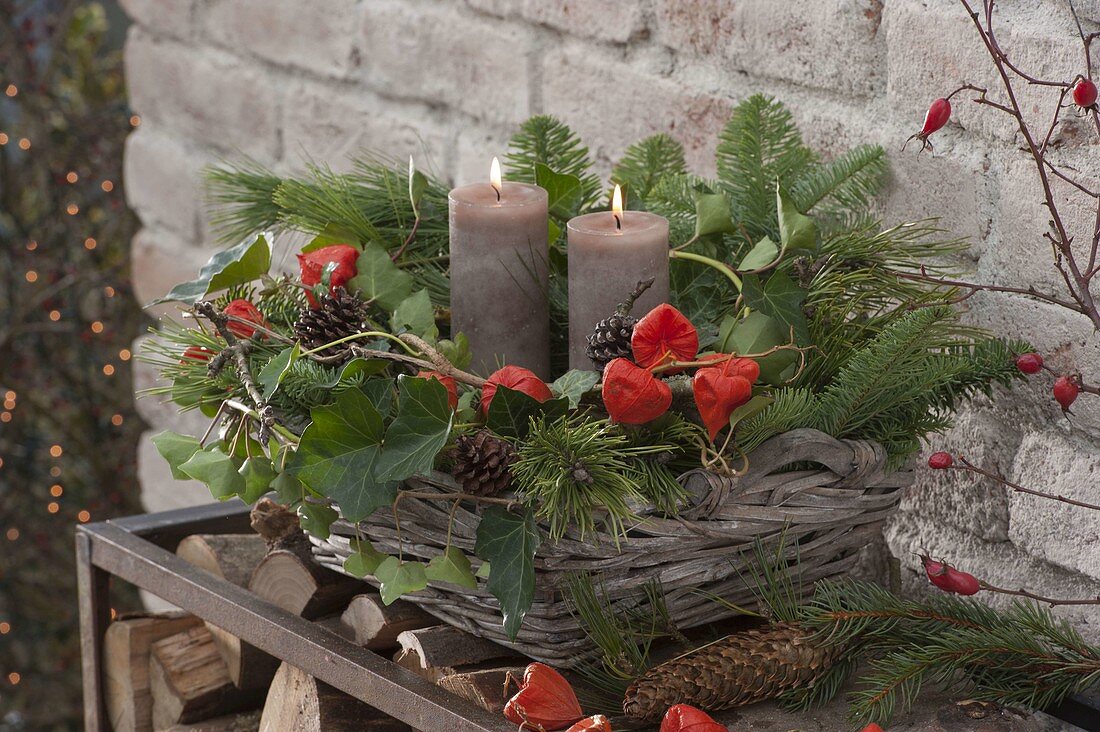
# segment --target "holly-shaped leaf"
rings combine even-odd
[[[522,392],[500,385],[492,399],[487,415],[486,423],[490,430],[502,436],[522,439],[527,434],[531,418],[544,413],[552,417],[564,416],[568,412],[569,402],[567,398],[552,399],[541,402]]]
[[[335,500],[348,520],[357,521],[367,517],[379,507],[392,504],[396,497],[397,483],[377,480],[375,473],[383,439],[384,429],[382,416],[364,393],[356,388],[342,391],[333,404],[312,409],[312,422],[303,434],[296,453],[287,470],[315,492]]]
[[[436,456],[446,443],[450,430],[453,416],[446,387],[436,379],[424,379],[412,378],[402,375],[399,380],[398,414],[387,430],[385,436],[384,448],[376,469],[377,479],[384,481],[400,481],[419,473],[427,472],[433,467]]]
[[[180,466],[180,471],[188,476],[205,484],[215,499],[227,500],[245,491],[245,481],[238,471],[239,463],[228,455],[214,448],[195,453],[191,458]]]
[[[550,385],[551,390],[556,396],[568,398],[569,408],[573,409],[577,407],[582,397],[592,389],[600,379],[600,375],[597,371],[575,369],[571,369],[561,376]]]
[[[367,243],[356,262],[357,275],[348,281],[347,286],[350,291],[359,293],[365,300],[372,300],[388,311],[398,307],[412,292],[413,280],[412,276],[397,266],[391,259],[391,255],[377,243]]]
[[[427,578],[432,581],[449,583],[476,590],[477,582],[471,568],[470,560],[461,550],[453,546],[447,546],[442,555],[437,555],[430,560],[425,570]]]
[[[799,249],[814,250],[816,247],[817,229],[813,219],[799,212],[794,203],[784,195],[777,180],[776,189],[778,217],[782,247],[786,250]]]
[[[722,322],[717,343],[718,350],[727,353],[745,354],[762,353],[770,349],[790,342],[790,331],[774,318],[755,310],[742,320],[730,315]],[[760,367],[760,379],[775,386],[783,382],[783,373],[798,360],[798,353],[792,350],[780,350],[762,358],[755,359]]]
[[[696,222],[695,236],[700,237],[717,233],[731,233],[736,231],[736,227],[732,219],[729,200],[724,194],[697,190],[695,194]]]
[[[408,332],[434,342],[438,336],[438,330],[435,323],[434,312],[427,290],[421,290],[404,300],[395,308],[391,320],[391,325],[396,333]]]
[[[302,529],[312,535],[322,539],[328,539],[330,535],[330,527],[339,517],[338,512],[328,505],[306,502],[302,502],[298,507],[298,513]]]
[[[238,472],[244,480],[244,486],[240,496],[245,503],[251,504],[257,501],[270,490],[272,483],[277,476],[272,463],[265,455],[245,459]]]
[[[197,279],[175,286],[165,297],[155,300],[152,304],[176,301],[188,304],[194,304],[210,293],[253,281],[268,272],[271,262],[271,253],[269,243],[263,234],[252,240],[246,240],[235,246],[214,255],[202,268]]]
[[[269,398],[274,394],[294,363],[299,357],[301,353],[301,346],[297,343],[285,349],[267,362],[257,375],[257,380],[262,387],[265,398]]]
[[[380,563],[373,574],[380,584],[380,596],[385,605],[391,604],[403,595],[425,589],[428,583],[424,565],[418,562],[400,560],[396,557],[390,556]]]
[[[509,511],[503,507],[494,505],[486,510],[476,532],[475,555],[492,564],[487,586],[488,591],[499,601],[502,610],[505,630],[510,639],[515,640],[525,615],[533,601],[535,585],[534,557],[541,539],[531,509],[525,507],[521,513]]]
[[[190,460],[194,455],[202,450],[199,440],[193,437],[169,431],[164,431],[154,436],[151,440],[157,450],[169,465],[173,478],[180,480],[187,480],[191,477],[179,467]]]
[[[389,556],[380,552],[368,541],[351,540],[351,546],[353,553],[343,562],[343,569],[353,575],[361,578],[375,574],[377,569]]]
[[[741,261],[737,268],[738,271],[743,272],[758,270],[771,264],[775,261],[779,253],[779,246],[768,237],[763,237],[745,256]]]
[[[583,199],[583,187],[581,179],[574,175],[554,172],[549,166],[536,161],[535,166],[535,183],[548,192],[548,206],[550,214],[559,218],[568,219],[576,214]]]
[[[742,293],[748,306],[776,319],[787,329],[793,328],[797,343],[808,343],[810,338],[807,321],[802,310],[802,304],[808,292],[801,288],[784,272],[774,272],[763,282],[758,274],[744,277]]]

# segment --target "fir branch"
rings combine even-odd
[[[882,147],[875,145],[863,145],[846,152],[834,160],[809,167],[791,187],[791,194],[798,210],[825,218],[844,216],[869,206],[872,198],[880,189],[887,169],[885,152]]]
[[[666,134],[659,133],[630,145],[612,172],[611,183],[623,185],[627,203],[635,200],[644,204],[657,183],[663,178],[670,175],[680,175],[687,172],[683,148],[681,144]]]
[[[525,121],[509,142],[509,151],[506,156],[507,179],[535,184],[535,163],[543,163],[556,173],[576,176],[581,180],[582,192],[581,210],[587,209],[602,198],[602,187],[599,177],[593,173],[588,149],[568,126],[550,115],[537,115]]]

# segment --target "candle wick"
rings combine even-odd
[[[620,214],[612,214],[615,221],[616,226],[616,230],[621,231],[622,225],[622,220]]]
[[[501,189],[495,186],[492,186],[496,195],[496,199],[498,203],[501,201],[501,195],[502,197]]]

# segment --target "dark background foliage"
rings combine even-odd
[[[121,184],[123,139],[139,121],[126,108],[120,49],[125,24],[116,7],[61,0],[0,0],[0,401],[0,712],[0,730],[76,729],[80,726],[80,667],[73,551],[74,525],[139,511],[134,455],[142,424],[134,411],[130,373],[130,343],[145,325],[128,285],[128,252],[135,221],[126,208]]]

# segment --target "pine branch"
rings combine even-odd
[[[612,171],[611,182],[623,186],[627,202],[638,201],[644,203],[657,183],[666,176],[683,174],[687,172],[682,145],[666,134],[661,133],[646,138],[629,146],[622,158]]]
[[[543,163],[556,173],[573,175],[581,180],[582,192],[581,210],[587,209],[602,198],[602,187],[599,177],[593,173],[588,149],[568,126],[555,118],[547,115],[539,115],[526,120],[509,142],[509,151],[506,156],[507,179],[535,184],[535,163]]]

